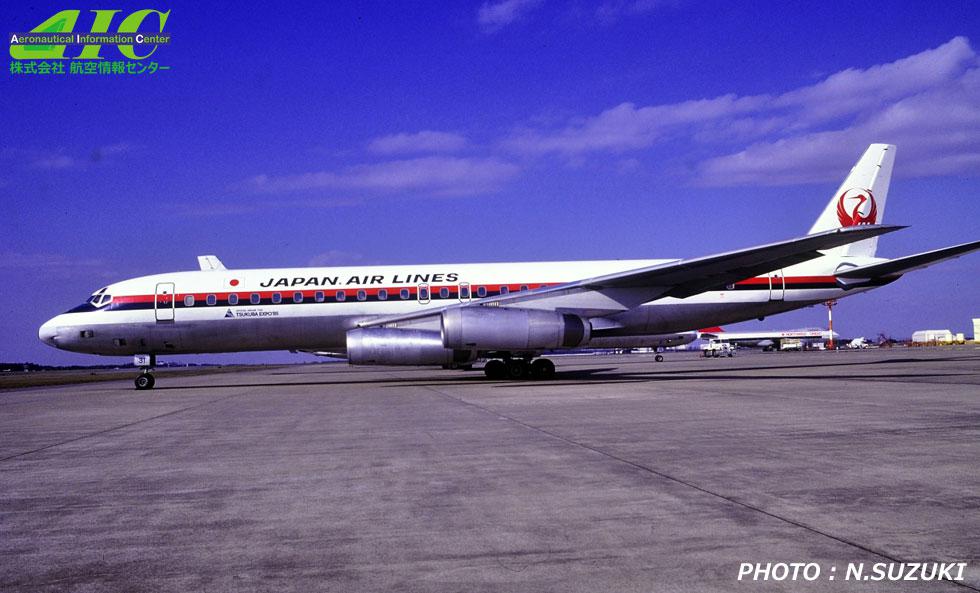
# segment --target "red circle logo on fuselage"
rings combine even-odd
[[[876,201],[870,189],[858,188],[852,188],[843,192],[838,200],[837,209],[838,217],[841,227],[876,224],[878,215]]]

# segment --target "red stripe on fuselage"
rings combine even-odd
[[[294,293],[301,293],[304,300],[315,299],[316,293],[322,292],[325,298],[334,298],[340,291],[349,296],[354,296],[362,289],[367,295],[376,296],[380,290],[387,290],[389,297],[400,295],[401,290],[408,290],[411,297],[417,297],[418,285],[390,287],[365,287],[305,289],[295,290],[290,289],[251,291],[244,290],[217,292],[175,293],[174,298],[181,301],[188,296],[193,296],[195,300],[205,300],[210,294],[221,300],[227,300],[228,295],[237,294],[240,300],[247,301],[252,294],[258,294],[261,299],[271,299],[276,292],[281,295],[285,301],[287,297],[291,300]],[[520,292],[522,286],[527,286],[529,290],[557,285],[561,283],[522,283],[500,284],[477,284],[469,283],[471,298],[478,298],[478,288],[483,287],[489,292],[495,293],[505,286],[510,293]],[[793,284],[836,284],[836,276],[795,276],[782,278],[786,287],[790,288]],[[113,303],[135,303],[154,302],[158,295],[113,295]],[[748,286],[769,285],[771,278],[767,276],[746,279],[735,283],[735,286]],[[428,286],[431,295],[437,295],[442,288],[450,289],[451,294],[458,294],[459,284],[441,284]],[[779,276],[773,276],[778,282]]]

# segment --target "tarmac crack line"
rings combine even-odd
[[[99,436],[118,430],[128,428],[133,426],[167,417],[215,403],[244,395],[243,393],[238,393],[215,399],[146,418],[141,419],[83,435],[5,457],[0,458],[0,463],[24,456],[36,453],[64,445]]]
[[[463,405],[471,407],[484,413],[503,418],[518,425],[573,446],[582,448],[671,482],[690,488],[702,493],[813,533],[892,562],[901,563],[911,562],[894,556],[861,543],[844,538],[804,523],[737,499],[732,496],[717,492],[683,479],[607,451],[595,446],[580,442],[540,427],[532,425],[514,417],[471,402],[429,386],[424,386],[424,388]],[[974,591],[980,592],[980,588],[960,581],[940,579],[944,581]]]

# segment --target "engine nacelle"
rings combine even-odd
[[[536,350],[560,348],[573,348],[588,342],[591,334],[591,325],[579,316],[552,311],[490,307],[464,307],[444,311],[441,318],[442,345],[451,349],[502,350]]]
[[[348,360],[353,365],[405,365],[416,366],[433,365],[452,366],[466,364],[476,359],[476,352],[472,350],[452,349],[444,347],[440,333],[436,331],[384,328],[361,328],[348,331],[346,339]]]

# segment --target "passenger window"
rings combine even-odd
[[[115,338],[117,339],[113,339],[114,346],[121,347],[128,345],[126,339],[122,338]]]
[[[410,297],[410,293],[409,289],[403,287],[400,291],[400,298],[403,300],[408,300]]]
[[[259,304],[261,301],[261,297],[259,293],[251,293],[250,298],[251,305],[252,304]]]
[[[429,289],[428,285],[423,284],[418,286],[418,300],[423,303],[427,303],[430,298]]]
[[[80,337],[83,338],[93,338],[94,336],[94,331],[90,330],[81,330],[80,333]]]
[[[346,300],[346,295],[345,291],[341,290],[336,292],[336,297],[335,295],[336,300],[341,302]]]
[[[388,299],[388,293],[386,289],[380,289],[377,294],[379,300],[383,301]]]
[[[216,305],[217,299],[215,294],[208,294],[206,298],[206,302],[208,306],[212,306]]]
[[[482,298],[487,296],[487,288],[484,286],[481,286],[477,287],[477,293],[478,297]]]
[[[358,301],[362,301],[366,300],[366,292],[363,290],[358,290],[356,294],[356,297]]]
[[[528,291],[529,287],[525,284],[526,285],[521,285],[520,290],[521,291]]]
[[[278,304],[281,303],[282,299],[281,293],[276,292],[272,294],[271,302],[274,304]]]
[[[440,298],[444,299],[449,298],[450,292],[449,288],[445,287],[441,287],[439,291]]]
[[[186,295],[184,298],[184,306],[187,307],[193,307],[195,302],[195,298],[194,295]]]
[[[499,290],[499,294],[504,295],[508,294],[509,292],[509,287],[506,285],[501,285]]]
[[[237,305],[239,300],[239,296],[235,293],[232,293],[228,295],[228,304],[231,305]]]
[[[319,303],[323,303],[325,299],[325,295],[323,291],[317,291],[315,294],[315,301]]]
[[[304,299],[303,293],[301,292],[295,292],[293,295],[293,302],[296,303],[302,303]]]
[[[470,292],[470,286],[464,283],[459,285],[459,299],[469,299],[471,295]]]

